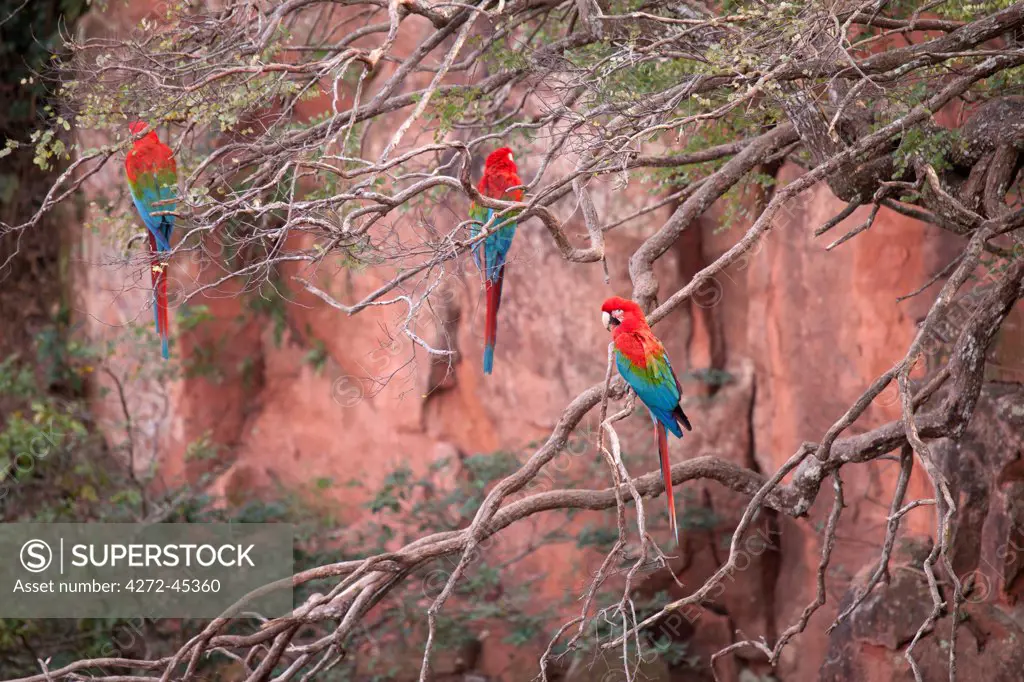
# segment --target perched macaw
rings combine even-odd
[[[159,140],[154,130],[137,140],[127,155],[125,165],[128,182],[133,201],[148,231],[151,260],[151,272],[154,300],[154,315],[157,331],[161,338],[163,358],[168,358],[169,326],[167,292],[167,253],[171,251],[170,241],[175,219],[173,215],[154,216],[153,213],[175,210],[175,203],[154,204],[176,197],[176,165],[171,149]],[[146,123],[137,121],[129,123],[129,129],[133,136],[146,129]]]
[[[500,303],[505,264],[516,229],[516,215],[510,212],[504,215],[487,229],[492,230],[490,235],[473,246],[473,257],[481,272],[485,290],[486,300],[485,346],[483,363],[484,373],[492,373],[497,324],[497,316]],[[478,185],[479,192],[486,197],[508,201],[522,201],[522,189],[509,189],[522,184],[517,172],[511,148],[503,147],[494,151],[487,157],[483,175]],[[478,206],[474,203],[470,210],[471,219],[478,222],[471,227],[471,234],[475,236],[481,233],[482,227],[494,216],[495,210]]]
[[[679,438],[683,437],[681,426],[688,430],[693,430],[680,405],[681,387],[662,344],[652,332],[639,305],[633,301],[619,297],[610,297],[602,304],[602,318],[605,328],[611,331],[615,349],[616,365],[619,373],[648,409],[654,424],[660,459],[660,465],[668,501],[670,528],[678,546],[678,533],[671,475],[666,429]]]

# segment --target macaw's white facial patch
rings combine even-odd
[[[623,312],[620,308],[609,313],[605,311],[602,312],[602,322],[606,329],[610,331],[612,327],[620,324],[623,316]]]

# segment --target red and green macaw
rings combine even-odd
[[[497,315],[500,304],[505,263],[516,229],[516,215],[511,211],[498,219],[488,228],[492,234],[473,246],[473,257],[481,272],[485,290],[486,300],[485,346],[483,363],[484,373],[492,373],[497,324]],[[523,184],[518,175],[511,148],[503,147],[494,151],[487,157],[483,175],[478,185],[479,192],[486,197],[508,201],[522,201],[523,189],[509,189]],[[471,234],[475,236],[481,233],[483,226],[489,222],[496,211],[474,204],[470,210],[470,217],[476,222],[471,228]]]
[[[670,527],[678,546],[678,534],[666,430],[679,438],[684,437],[682,428],[693,430],[680,405],[681,387],[662,344],[652,332],[639,305],[633,301],[619,297],[610,297],[602,304],[602,319],[605,327],[611,332],[615,348],[616,365],[619,373],[648,409],[654,424],[660,459],[660,464],[668,502]]]
[[[134,203],[148,231],[154,304],[154,315],[157,331],[161,338],[163,358],[168,358],[169,330],[166,271],[169,264],[165,255],[171,251],[170,241],[175,219],[173,215],[154,216],[153,213],[175,210],[175,203],[154,204],[174,198],[176,194],[176,165],[171,148],[159,141],[155,131],[151,131],[140,139],[135,141],[132,149],[128,152],[125,164],[129,187]],[[147,123],[137,121],[129,123],[129,129],[133,136],[146,130]]]

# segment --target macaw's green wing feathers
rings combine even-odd
[[[491,209],[479,207],[474,204],[470,213],[472,219],[480,222],[472,224],[470,230],[473,237],[479,235],[485,227],[491,232],[483,241],[478,242],[472,247],[474,260],[481,272],[485,282],[496,283],[501,274],[500,270],[505,265],[516,230],[516,215],[512,214],[503,215],[492,224],[488,224],[494,217],[496,212]]]
[[[646,366],[634,362],[620,351],[616,349],[616,363],[619,373],[632,388],[658,421],[664,424],[668,430],[678,437],[682,437],[682,431],[673,414],[678,409],[681,396],[680,388],[669,361],[663,351],[659,354],[648,355]],[[685,420],[685,424],[689,429],[689,422]]]
[[[498,227],[495,232],[486,238],[482,266],[484,276],[487,281],[496,284],[502,275],[516,230],[516,223],[512,220],[503,218],[497,223]]]
[[[481,233],[493,214],[492,210],[473,203],[470,209],[470,217],[473,222],[470,227],[470,234],[474,238],[481,234]],[[483,274],[483,267],[481,259],[481,255],[485,240],[474,243],[472,250],[474,261]]]
[[[481,224],[475,224],[471,226],[471,230],[474,235],[479,234],[482,224],[487,222],[492,212],[492,210],[474,203],[470,207],[469,217],[473,220],[478,222]]]
[[[174,191],[158,186],[154,189],[151,183],[141,181],[139,189],[130,184],[133,201],[148,231],[156,238],[158,251],[171,251],[170,240],[174,222],[174,216],[169,215],[161,216],[155,216],[151,214],[163,211],[172,211],[176,208],[174,203],[155,205],[159,202],[174,198]]]

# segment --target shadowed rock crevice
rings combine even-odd
[[[723,301],[724,288],[718,279],[710,279],[695,298],[689,300],[688,309],[691,322],[688,329],[687,350],[691,375],[701,383],[690,382],[686,389],[691,386],[710,398],[720,389],[727,362],[727,346],[720,305]],[[714,221],[702,217],[694,222],[693,226],[683,232],[675,248],[680,281],[689,281],[710,262],[706,255],[705,233],[715,229]]]

